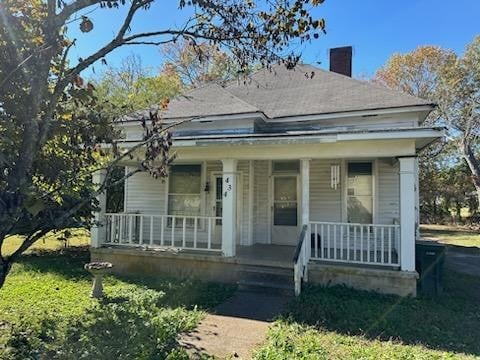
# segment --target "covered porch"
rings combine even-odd
[[[381,138],[375,133],[341,134],[324,134],[300,137],[236,139],[177,139],[176,148],[178,156],[165,183],[154,179],[145,174],[136,174],[126,182],[124,211],[120,213],[105,213],[105,199],[99,198],[102,211],[96,215],[100,225],[92,230],[92,247],[125,248],[159,251],[170,250],[181,256],[196,254],[228,263],[249,262],[266,266],[272,263],[284,264],[293,271],[298,294],[301,282],[308,281],[309,267],[318,264],[374,269],[415,274],[415,241],[418,223],[418,186],[416,149],[433,135],[422,130],[416,130],[403,139],[404,133],[383,133]],[[97,173],[97,181],[101,182],[103,174]],[[135,164],[125,163],[126,168]]]
[[[96,215],[101,226],[92,229],[93,247],[123,247],[153,249],[173,249],[181,253],[199,252],[223,257],[284,262],[292,268],[299,259],[294,260],[296,248],[306,268],[309,262],[323,262],[414,271],[414,245],[416,225],[416,159],[413,155],[382,160],[378,158],[274,160],[244,160],[229,159],[204,162],[198,166],[201,192],[195,201],[194,195],[170,194],[173,186],[167,183],[161,191],[164,195],[158,212],[144,211],[151,191],[150,186],[160,186],[155,180],[135,179],[125,189],[125,212],[117,213],[100,212]],[[195,203],[202,215],[183,215],[189,203]],[[194,169],[193,165],[179,166],[181,171]],[[148,195],[141,203],[136,199],[144,193]],[[134,200],[139,204],[136,210],[131,204]],[[100,205],[105,207],[105,199],[100,199]],[[179,175],[172,175],[172,180],[178,179]],[[189,161],[184,164],[195,164]]]

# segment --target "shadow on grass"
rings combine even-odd
[[[144,286],[148,288],[157,290],[163,292],[164,296],[160,300],[160,305],[175,308],[181,306],[189,309],[196,308],[204,310],[210,310],[232,296],[236,289],[237,285],[215,283],[211,282],[204,282],[194,279],[179,279],[159,274],[158,277],[147,276],[141,277],[137,276],[115,275],[115,278],[132,284]]]
[[[106,277],[105,287],[108,287],[109,283],[114,283],[118,281],[122,281],[133,285],[137,285],[163,292],[164,296],[160,300],[159,305],[173,308],[182,306],[188,309],[196,307],[200,309],[208,310],[223,302],[228,298],[232,296],[236,289],[236,285],[230,285],[207,282],[191,279],[177,279],[160,274],[156,277],[150,276],[128,275],[113,275]],[[70,280],[90,279],[91,275],[84,270],[83,266],[90,261],[89,247],[77,247],[58,251],[38,251],[32,254],[26,255],[20,261],[24,270],[30,270],[47,273],[54,273]]]
[[[30,271],[28,270],[47,273],[54,273],[62,276],[66,278],[89,278],[90,276],[83,268],[84,264],[90,262],[89,246],[83,247],[75,247],[58,250],[36,250],[32,253],[23,255],[19,262],[22,266],[23,270]]]
[[[341,286],[329,287],[310,286],[300,296],[291,303],[286,315],[289,322],[296,322],[311,325],[324,329],[350,335],[361,335],[370,339],[388,340],[393,339],[409,344],[421,344],[429,348],[480,355],[480,293],[475,289],[480,289],[480,278],[452,273],[446,274],[444,294],[432,299],[423,297],[411,298],[403,298],[381,295],[370,292],[358,291]]]

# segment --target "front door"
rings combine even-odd
[[[272,203],[272,222],[271,243],[279,245],[296,245],[298,240],[298,180],[297,175],[274,175],[272,188],[273,192]]]

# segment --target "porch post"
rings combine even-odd
[[[419,163],[418,158],[419,157],[415,158],[415,211],[416,209],[415,214],[416,218],[415,219],[415,238],[416,240],[420,240],[420,199],[419,194],[420,190],[419,186]]]
[[[106,234],[104,220],[105,222],[106,202],[106,191],[97,196],[99,211],[94,213],[94,219],[95,223],[91,229],[91,248],[98,248],[105,239]],[[106,174],[106,170],[102,169],[95,172],[92,176],[92,181],[94,185],[99,186],[102,184],[105,179]]]
[[[415,164],[416,160],[415,156],[399,158],[400,166],[400,263],[402,271],[415,271],[415,248],[416,226],[416,197],[415,193],[416,177]]]
[[[306,259],[307,264],[310,259],[311,255],[310,234],[310,217],[309,213],[310,205],[309,197],[310,193],[310,182],[309,178],[310,168],[310,159],[301,159],[301,177],[302,189],[301,193],[302,199],[301,198],[302,210],[302,227],[307,224],[307,234],[306,238],[307,244],[304,245]],[[304,281],[307,282],[308,280],[308,271],[305,265],[304,277]]]
[[[301,171],[302,193],[301,191],[302,197],[302,225],[308,225],[310,220],[309,211],[309,192],[310,194],[309,185],[309,169],[310,159],[301,159]]]
[[[237,181],[236,176],[237,164],[237,160],[233,159],[222,159],[223,167],[223,183],[222,206],[222,251],[224,256],[229,257],[235,256],[236,244],[236,195],[237,191],[236,187]]]

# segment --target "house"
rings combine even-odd
[[[174,129],[174,149],[178,155],[164,183],[144,173],[136,174],[126,181],[124,195],[124,213],[105,213],[105,196],[99,198],[102,210],[96,215],[102,225],[93,229],[91,254],[94,259],[114,262],[116,271],[154,274],[162,272],[181,277],[194,277],[205,280],[237,282],[246,287],[275,288],[299,293],[303,283],[342,284],[357,288],[402,295],[415,295],[417,274],[415,270],[415,241],[418,234],[418,152],[442,136],[442,129],[420,126],[435,105],[430,102],[351,78],[351,48],[332,49],[330,72],[301,63],[292,71],[280,66],[255,72],[246,83],[233,81],[224,86],[210,84],[194,89],[172,101],[164,114],[165,121],[173,123],[191,118]],[[138,143],[142,132],[138,113],[119,124],[125,135],[123,147],[128,148]],[[133,160],[123,164],[126,168],[137,165]],[[98,173],[95,178],[100,181],[103,173]]]

